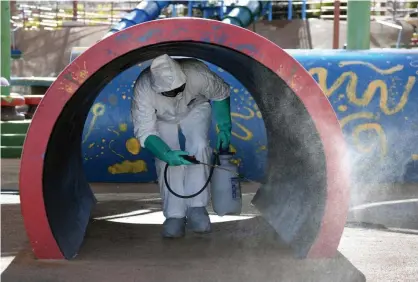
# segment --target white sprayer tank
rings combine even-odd
[[[215,212],[218,216],[231,215],[238,215],[241,213],[242,205],[242,196],[240,182],[238,175],[238,167],[231,162],[234,153],[227,152],[219,154],[219,165],[223,168],[230,170],[230,172],[219,168],[215,168],[213,174],[211,182],[211,191],[212,205]]]

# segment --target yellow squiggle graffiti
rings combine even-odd
[[[253,110],[251,108],[245,107],[244,108],[244,109],[248,110],[249,114],[250,115],[245,115],[233,112],[231,113],[231,117],[233,118],[235,117],[240,118],[245,120],[249,120],[253,118],[254,118],[255,114]]]
[[[335,81],[329,89],[327,86],[327,84],[328,70],[324,68],[320,67],[310,68],[309,72],[312,76],[317,75],[318,79],[318,83],[324,92],[327,97],[330,97],[335,91],[337,89],[341,86],[346,78],[347,77],[351,75],[351,73],[344,73],[337,79]],[[354,73],[355,79],[357,79],[357,77]],[[347,87],[347,92],[348,90],[348,85]]]
[[[376,133],[380,141],[381,157],[386,156],[387,152],[387,144],[386,135],[381,125],[376,123],[366,123],[357,125],[354,129],[352,133],[353,140],[356,147],[360,152],[367,153],[371,152],[375,146],[373,145],[368,147],[361,144],[360,138],[360,134],[365,131],[375,130]],[[350,122],[354,120],[363,119],[373,119],[376,117],[370,112],[358,112],[360,113],[355,113],[347,116],[340,120],[340,124],[341,128],[342,128]]]
[[[235,122],[236,126],[238,126],[245,134],[244,136],[236,134],[235,132],[232,132],[232,135],[242,140],[247,141],[251,140],[253,137],[253,133],[251,131],[241,124],[237,122]]]
[[[347,123],[357,119],[371,119],[374,117],[373,113],[367,112],[358,112],[360,113],[355,113],[347,116],[343,118],[340,121],[340,125],[342,129]]]
[[[105,112],[105,105],[101,103],[97,103],[95,104],[94,104],[91,110],[93,116],[91,120],[86,134],[82,143],[83,143],[87,140],[90,135],[99,116],[102,116]]]
[[[328,98],[344,83],[346,78],[349,78],[346,88],[347,97],[350,102],[358,106],[367,106],[375,95],[378,89],[380,89],[380,103],[379,105],[383,113],[388,115],[392,115],[403,109],[407,102],[410,93],[417,80],[413,75],[409,77],[403,93],[398,104],[394,108],[390,109],[387,104],[389,95],[387,86],[385,82],[381,80],[373,80],[368,86],[362,97],[358,98],[356,92],[358,81],[358,76],[353,72],[345,72],[334,82],[330,88],[327,87],[328,70],[324,68],[318,67],[309,70],[310,75],[318,75],[318,83]]]
[[[234,132],[232,132],[232,135],[239,139],[246,141],[248,141],[252,139],[253,137],[253,133],[243,125],[235,120],[233,120],[234,124],[239,128],[246,134],[244,135],[240,135]],[[249,120],[255,117],[255,112],[251,109],[247,107],[243,107],[250,113],[247,115],[245,115],[233,112],[232,114],[231,112],[231,117],[232,119],[236,118],[240,118],[244,120]]]
[[[108,145],[109,150],[111,151],[118,156],[122,158],[126,158],[124,156],[118,153],[112,149],[111,144],[116,140],[111,140]]]
[[[376,146],[372,145],[367,147],[362,144],[361,144],[359,136],[363,132],[372,130],[376,132],[380,140],[381,156],[382,157],[386,156],[387,152],[387,147],[386,136],[380,124],[374,123],[365,123],[367,124],[362,124],[355,127],[352,134],[356,146],[361,152],[368,153]]]
[[[379,68],[372,64],[368,62],[358,61],[341,61],[339,64],[340,67],[342,67],[350,65],[362,65],[366,66],[383,75],[392,74],[396,72],[400,71],[405,67],[402,65],[397,65],[389,69],[384,70]]]
[[[406,105],[409,96],[417,78],[410,76],[406,85],[405,84],[405,89],[401,97],[399,103],[395,107],[391,109],[387,106],[388,98],[389,98],[387,86],[385,82],[381,80],[375,80],[370,83],[367,88],[363,97],[357,98],[355,91],[355,88],[350,90],[347,94],[349,101],[357,105],[362,106],[367,106],[370,102],[375,94],[380,87],[380,101],[379,105],[383,113],[387,115],[392,115],[400,111]]]

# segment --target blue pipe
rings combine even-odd
[[[302,3],[302,19],[305,20],[306,20],[306,0],[303,0]]]
[[[259,15],[262,11],[263,7],[262,5],[262,1],[242,1],[238,6],[232,9],[225,17],[222,22],[231,24],[236,25],[242,27],[246,27],[250,25],[254,21],[255,17]]]
[[[175,5],[173,2],[172,7],[172,17],[176,17],[177,15],[176,3]]]
[[[292,0],[288,0],[288,20],[292,20],[293,16],[293,11],[292,11],[293,9],[292,4]]]
[[[170,1],[141,1],[133,10],[122,18],[119,23],[111,27],[110,31],[103,37],[105,38],[117,32],[134,25],[153,20],[158,18],[160,14],[162,9],[166,7],[170,4]]]
[[[193,1],[189,1],[188,4],[188,17],[192,17],[193,15]]]

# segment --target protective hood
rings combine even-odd
[[[171,58],[166,54],[164,54],[154,59],[150,67],[151,74],[151,78],[152,86],[153,90],[159,93],[169,91],[177,88],[183,85],[186,81],[186,77],[179,63]]]

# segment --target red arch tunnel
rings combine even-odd
[[[335,114],[329,102],[316,82],[298,62],[276,45],[261,36],[242,28],[210,20],[184,18],[153,21],[128,28],[99,42],[84,52],[63,71],[49,89],[34,116],[25,141],[21,164],[20,179],[21,203],[25,226],[36,257],[44,259],[71,258],[76,255],[82,243],[92,209],[96,201],[82,171],[81,138],[85,119],[92,104],[102,88],[120,72],[136,64],[164,53],[175,56],[185,56],[198,58],[219,66],[232,74],[250,91],[262,114],[266,128],[268,141],[268,163],[264,181],[252,201],[266,220],[293,249],[298,257],[330,257],[336,252],[345,223],[348,206],[348,173],[343,161],[345,154],[344,139]]]

